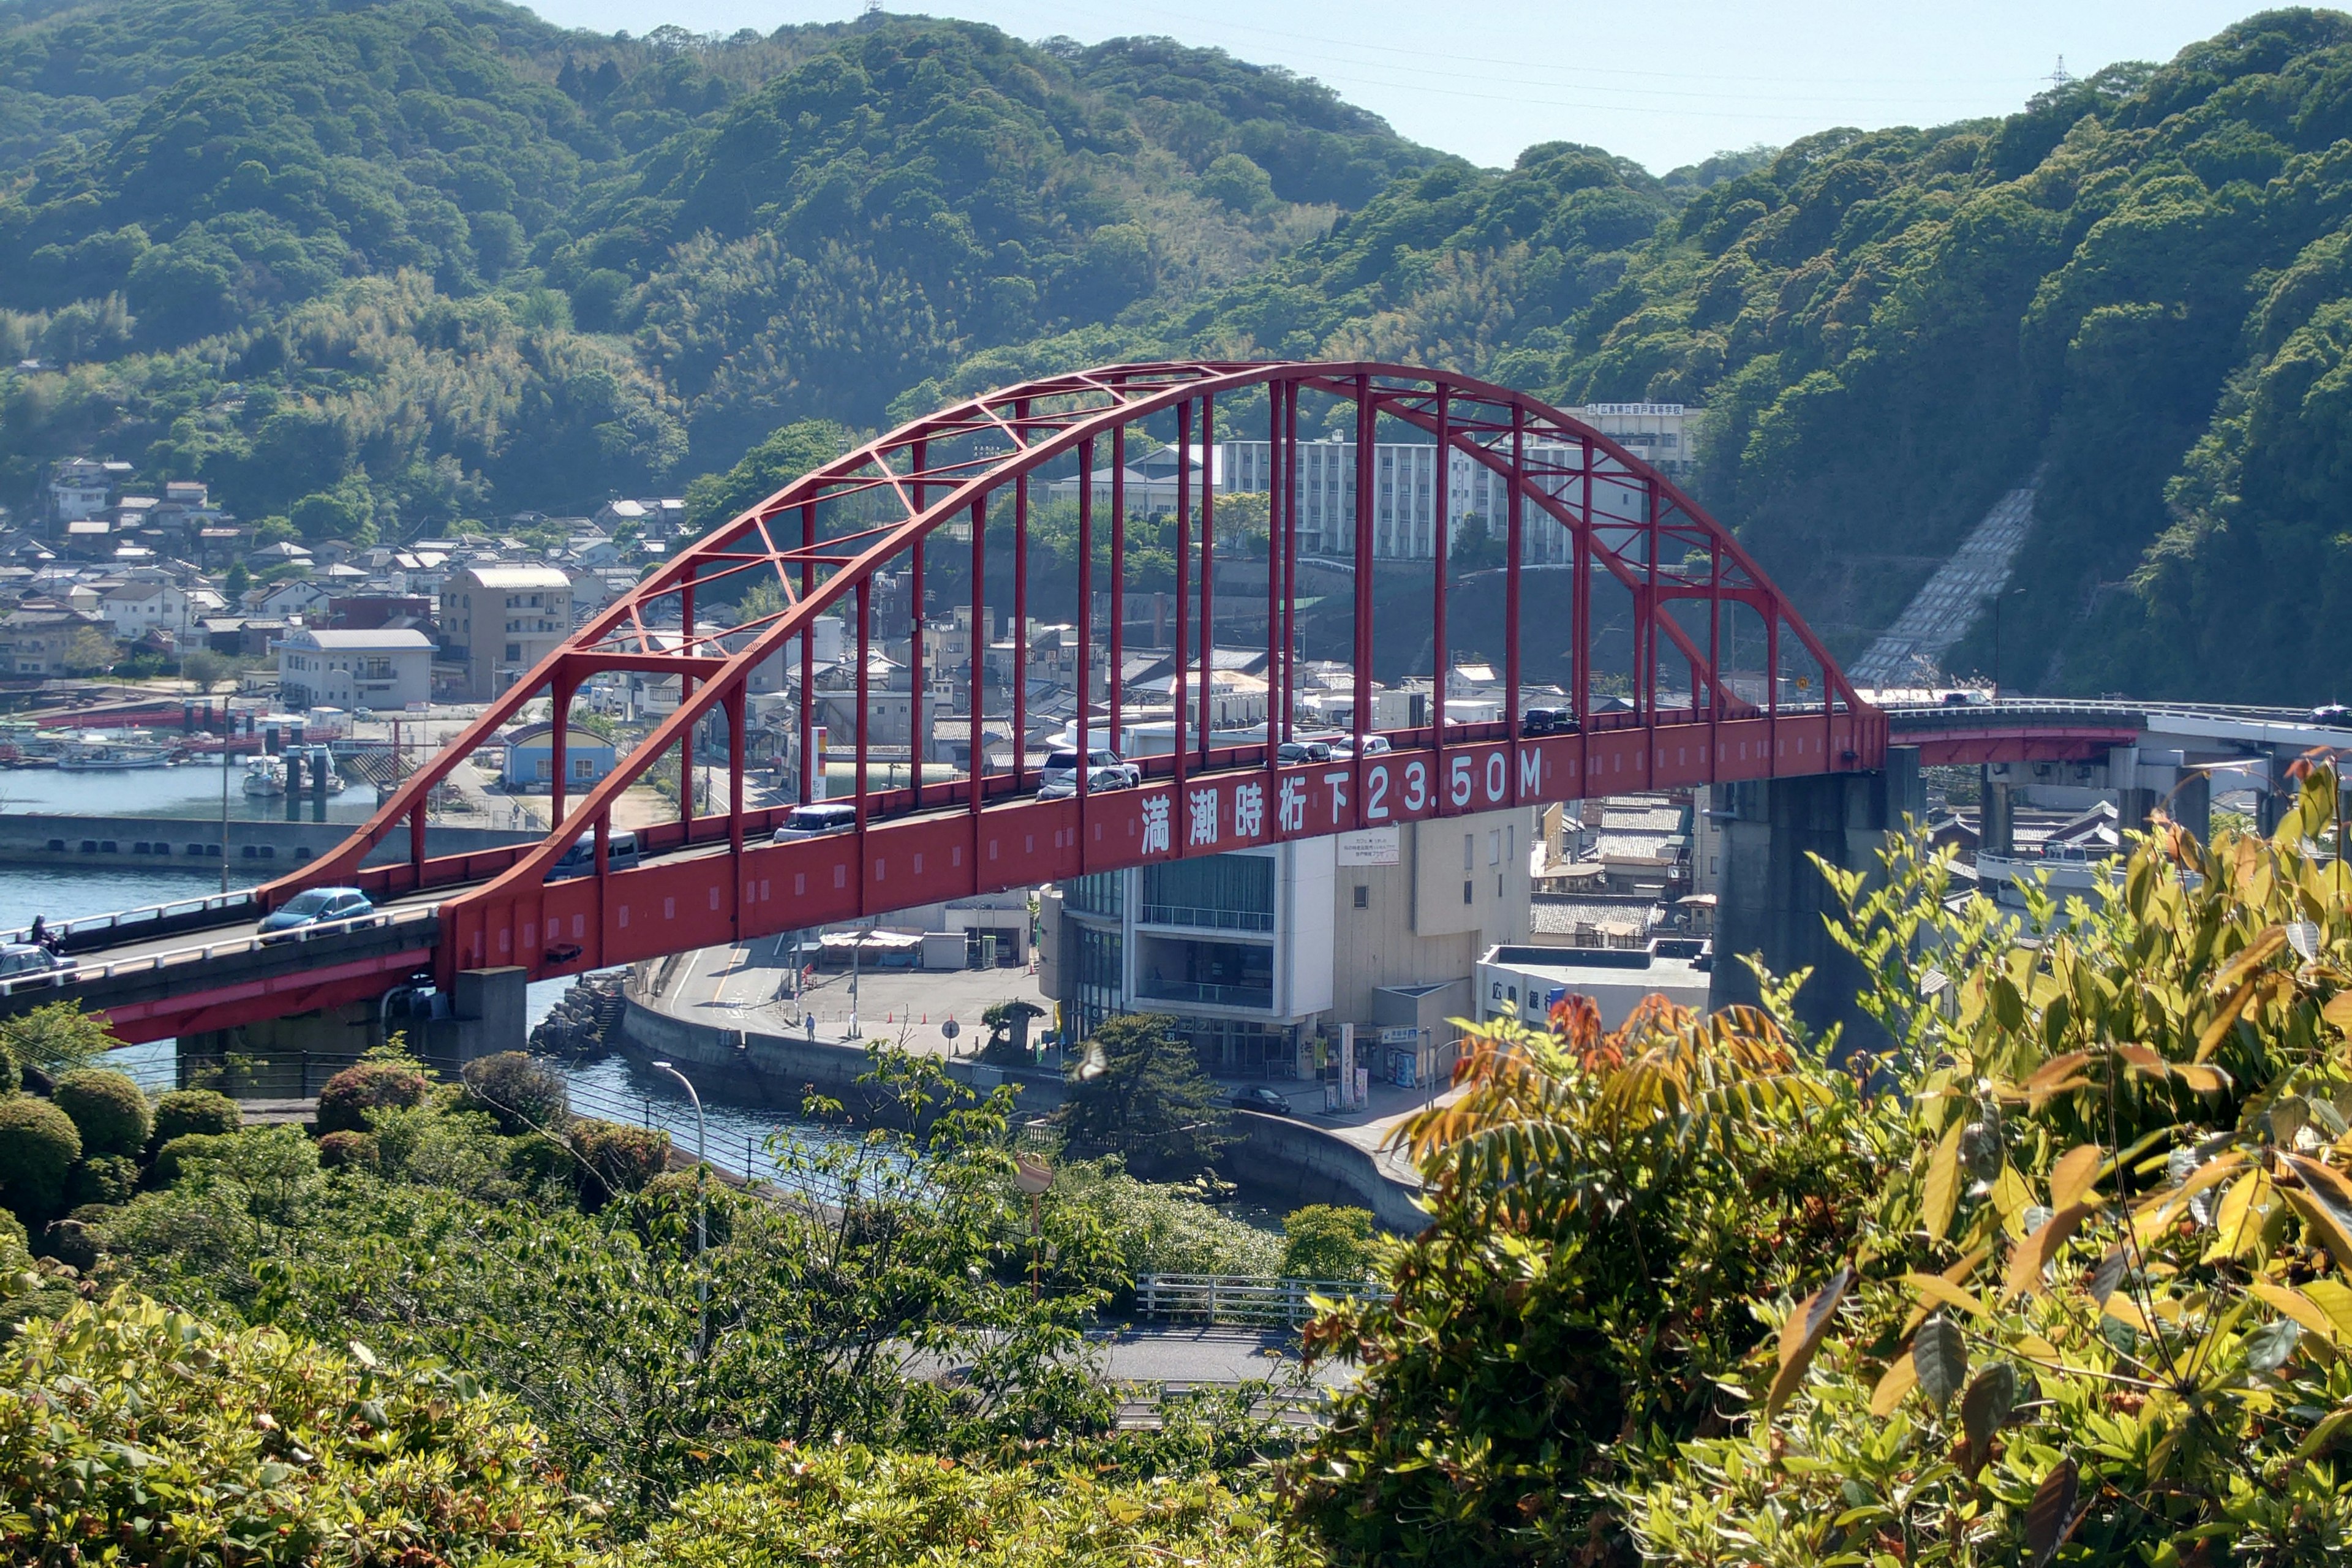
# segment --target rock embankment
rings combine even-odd
[[[616,1044],[618,1026],[623,1007],[622,974],[614,973],[584,975],[565,992],[543,1020],[530,1032],[530,1049],[534,1054],[565,1058],[598,1054]]]

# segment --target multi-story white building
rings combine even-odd
[[[109,510],[113,479],[105,464],[88,458],[77,458],[58,463],[49,484],[51,508],[57,522],[63,524],[101,518]]]
[[[497,696],[553,651],[572,630],[571,581],[564,572],[553,566],[471,565],[449,574],[441,585],[439,624],[442,635],[467,672],[467,697],[478,701]]]
[[[1453,1036],[1444,1020],[1471,1014],[1471,979],[1479,955],[1495,943],[1525,942],[1530,918],[1527,812],[1504,811],[1255,848],[1075,879],[1047,892],[1043,910],[1040,989],[1061,1006],[1063,1028],[1079,1038],[1112,1014],[1152,1011],[1175,1016],[1211,1071],[1223,1077],[1303,1079],[1331,1064],[1328,1043],[1339,1024],[1355,1024],[1360,1061],[1384,1080],[1422,1082],[1448,1069]]]
[[[433,644],[423,633],[411,629],[325,630],[294,627],[276,646],[281,701],[293,711],[320,707],[398,710],[429,700]]]
[[[177,637],[194,629],[189,594],[169,581],[135,580],[109,586],[99,597],[95,610],[105,617],[111,636],[121,641],[133,640],[151,631],[163,631]]]

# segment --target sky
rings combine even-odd
[[[1120,35],[1161,34],[1316,78],[1413,140],[1491,166],[1508,165],[1528,144],[1561,140],[1597,145],[1661,173],[1720,150],[1787,142],[1829,126],[1926,125],[2013,110],[2047,84],[2060,59],[2077,77],[2119,60],[2162,60],[2258,8],[2243,0],[1655,0],[1604,5],[1517,0],[1197,0],[1181,6],[1144,0],[938,0],[927,12],[987,22],[1028,39],[1063,34],[1088,43]],[[664,23],[719,33],[846,18],[863,9],[859,0],[524,0],[557,25],[641,35]]]

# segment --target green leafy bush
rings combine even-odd
[[[1373,1217],[1368,1210],[1351,1206],[1309,1205],[1290,1212],[1284,1219],[1285,1244],[1282,1272],[1289,1278],[1344,1281],[1363,1279],[1376,1255]]]
[[[1780,1298],[1847,1247],[1857,1195],[1873,1187],[1872,1138],[1848,1079],[1828,1068],[1785,1017],[1786,989],[1774,991],[1774,1013],[1738,1008],[1706,1018],[1652,996],[1613,1032],[1583,997],[1556,1006],[1549,1033],[1493,1022],[1465,1037],[1457,1100],[1413,1117],[1403,1133],[1433,1208],[1430,1226],[1384,1258],[1391,1298],[1343,1305],[1307,1330],[1309,1356],[1355,1359],[1361,1373],[1337,1396],[1328,1426],[1286,1474],[1299,1521],[1340,1562],[1534,1563],[1570,1561],[1613,1538],[1617,1527],[1595,1485],[1641,1460],[1635,1436],[1665,1446],[1715,1425],[1724,1380],[1739,1371],[1757,1336],[1752,1302]]]
[[[467,1063],[462,1070],[463,1107],[490,1114],[503,1133],[520,1135],[537,1131],[561,1131],[570,1119],[568,1095],[564,1079],[542,1061],[523,1052],[500,1052]]]
[[[121,1155],[99,1155],[78,1162],[68,1174],[67,1199],[68,1206],[93,1205],[117,1205],[129,1201],[138,1191],[141,1173],[135,1161]]]
[[[377,1164],[378,1151],[375,1137],[369,1132],[341,1130],[321,1134],[317,1142],[319,1163],[322,1169],[353,1168],[372,1171]]]
[[[1057,1166],[1045,1203],[1049,1221],[1062,1208],[1088,1215],[1098,1223],[1106,1244],[1118,1251],[1119,1281],[1129,1284],[1144,1272],[1273,1276],[1282,1271],[1282,1238],[1229,1215],[1203,1199],[1200,1187],[1189,1183],[1150,1183],[1128,1173],[1116,1155],[1094,1161],[1073,1161]]]
[[[149,1181],[156,1186],[169,1186],[180,1181],[194,1164],[217,1156],[232,1145],[236,1134],[186,1133],[174,1138],[159,1148],[149,1171]]]
[[[20,1094],[0,1099],[0,1200],[30,1227],[45,1225],[66,1206],[68,1175],[81,1154],[81,1140],[71,1120],[48,1100]]]
[[[579,1181],[583,1203],[593,1210],[610,1198],[641,1190],[665,1170],[670,1143],[668,1133],[593,1119],[579,1119],[571,1123],[570,1133],[573,1151],[579,1157]]]
[[[1045,1467],[964,1465],[920,1454],[877,1453],[853,1447],[785,1450],[749,1478],[704,1487],[680,1499],[671,1518],[618,1555],[624,1568],[776,1568],[814,1563],[865,1568],[949,1561],[976,1568],[1118,1568],[1147,1563],[1183,1563],[1200,1568],[1271,1568],[1306,1561],[1285,1544],[1278,1524],[1259,1501],[1210,1480],[1127,1479]]]
[[[118,1043],[100,1016],[85,1013],[74,1003],[61,1002],[40,1006],[0,1022],[0,1053],[8,1057],[17,1069],[38,1069],[51,1078],[100,1058]]]
[[[103,1541],[109,1560],[129,1565],[215,1562],[559,1564],[575,1561],[592,1530],[541,1457],[538,1434],[461,1373],[383,1369],[363,1346],[331,1352],[268,1329],[225,1331],[125,1291],[80,1305],[0,1346],[0,1495],[10,1500],[6,1532],[15,1554],[32,1561],[72,1562]]]
[[[50,1098],[72,1120],[81,1138],[84,1154],[135,1156],[145,1148],[153,1124],[148,1099],[132,1079],[120,1072],[81,1068],[58,1077]]]
[[[242,1124],[241,1110],[234,1099],[211,1089],[175,1089],[165,1092],[155,1101],[151,1142],[156,1147],[188,1133],[225,1133],[236,1131]]]
[[[431,1091],[431,1083],[420,1066],[404,1058],[363,1060],[332,1076],[321,1089],[317,1102],[316,1123],[320,1132],[369,1131],[369,1111],[390,1108],[410,1108],[422,1104]]]

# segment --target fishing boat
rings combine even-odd
[[[283,772],[277,759],[266,756],[255,756],[247,760],[242,785],[244,793],[249,795],[270,797],[281,796],[287,792]]]
[[[69,745],[58,755],[57,765],[60,771],[76,772],[123,771],[160,768],[166,764],[168,755],[163,748],[101,741],[84,741]]]

